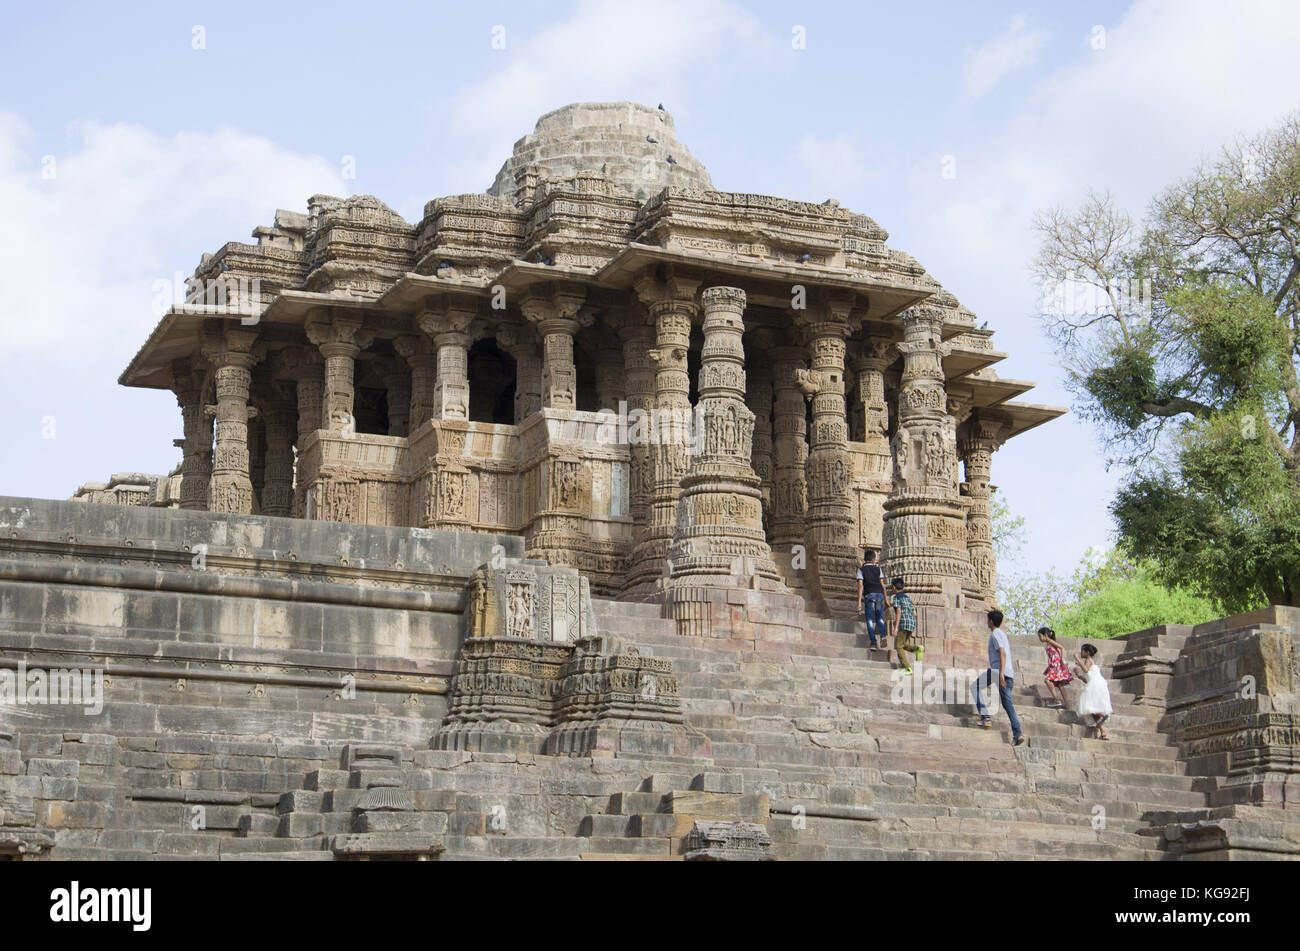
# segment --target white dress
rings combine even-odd
[[[1076,712],[1080,717],[1101,714],[1108,715],[1112,713],[1112,706],[1109,691],[1108,683],[1104,678],[1098,665],[1094,662],[1087,672],[1087,682],[1079,696],[1076,707]]]

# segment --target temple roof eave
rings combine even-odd
[[[1003,441],[1014,438],[1066,414],[1068,409],[1048,405],[1012,402],[1005,402],[990,412],[986,411],[990,416],[1003,422],[1005,427]]]
[[[594,277],[602,285],[628,289],[649,266],[665,265],[716,273],[757,282],[775,282],[854,291],[865,295],[871,303],[867,319],[882,319],[894,316],[907,308],[927,299],[938,290],[938,285],[909,284],[817,265],[799,266],[757,261],[750,262],[736,257],[722,257],[701,252],[632,243],[600,269]]]

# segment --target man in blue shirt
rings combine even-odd
[[[988,669],[975,680],[972,691],[983,728],[991,728],[991,719],[983,702],[982,693],[984,688],[997,683],[1000,702],[1007,714],[1012,728],[1014,746],[1019,746],[1026,742],[1021,730],[1021,725],[1013,706],[1012,695],[1014,671],[1009,640],[1001,628],[1004,618],[1003,612],[995,609],[988,612],[987,621],[990,632],[988,643]]]

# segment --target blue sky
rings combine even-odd
[[[1260,0],[1224,6],[1199,0],[1143,0],[1139,2],[746,4],[704,0],[539,4],[78,3],[13,7],[0,40],[0,288],[0,494],[60,497],[118,471],[166,472],[179,461],[180,416],[169,394],[120,388],[114,381],[154,325],[152,282],[192,270],[200,255],[271,221],[276,207],[302,211],[310,194],[374,193],[413,223],[433,196],[484,190],[510,149],[542,113],[571,101],[632,99],[669,108],[679,137],[708,168],[716,187],[820,201],[830,197],[871,216],[996,332],[996,346],[1012,354],[998,373],[1040,383],[1027,400],[1067,405],[1058,365],[1033,318],[1038,298],[1027,270],[1036,246],[1028,222],[1037,207],[1075,203],[1089,186],[1108,189],[1137,216],[1153,195],[1233,137],[1259,130],[1300,105],[1294,51],[1300,38],[1300,4]],[[1031,528],[1023,568],[1071,567],[1088,547],[1110,540],[1106,506],[1117,482],[1088,426],[1068,418],[1015,440],[995,456],[994,480]],[[492,48],[495,27],[504,27],[505,49]],[[957,177],[941,175],[947,157]],[[357,177],[342,175],[349,156]]]

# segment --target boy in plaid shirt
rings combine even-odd
[[[904,582],[902,578],[896,578],[891,582],[894,593],[891,599],[892,612],[890,621],[891,633],[894,638],[896,652],[901,666],[907,674],[912,673],[912,667],[904,656],[904,651],[913,653],[917,662],[923,658],[923,647],[916,641],[916,618],[913,601],[904,593]]]

